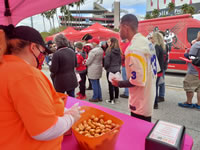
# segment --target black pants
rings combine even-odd
[[[111,100],[115,99],[114,98],[114,93],[115,95],[116,100],[119,96],[119,88],[112,85],[112,84],[109,80],[109,72],[107,72],[107,77],[109,88],[110,101]]]
[[[81,80],[79,83],[79,85],[80,93],[83,95],[81,96],[85,96],[86,84],[86,77],[87,73],[86,72],[84,73],[79,73]]]
[[[134,117],[138,118],[139,119],[145,120],[146,121],[151,122],[151,117],[147,117],[133,113],[134,112],[131,112],[131,116]]]
[[[74,95],[75,89],[74,89],[69,91],[63,90],[56,90],[57,92],[64,93],[65,94],[66,92],[69,96],[74,97],[75,97],[75,93]]]

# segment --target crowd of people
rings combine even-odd
[[[122,43],[115,38],[110,38],[105,42],[100,43],[99,39],[87,34],[79,41],[72,46],[69,40],[62,34],[58,34],[53,41],[48,41],[46,46],[39,32],[30,27],[24,26],[13,27],[13,25],[5,26],[0,26],[0,82],[1,86],[0,95],[0,129],[1,135],[0,144],[2,149],[7,150],[13,149],[20,150],[24,149],[35,150],[61,149],[61,144],[64,133],[70,129],[74,122],[78,120],[83,112],[77,103],[68,109],[64,108],[67,95],[72,97],[76,97],[83,100],[87,98],[86,91],[86,77],[89,81],[89,85],[88,90],[93,89],[93,96],[88,100],[91,102],[99,102],[103,101],[100,80],[102,76],[103,68],[105,69],[108,83],[109,94],[109,98],[106,102],[114,105],[119,97],[128,98],[130,112],[131,116],[151,122],[153,109],[158,109],[158,102],[165,102],[165,84],[164,79],[168,61],[168,48],[164,42],[163,33],[158,31],[154,32],[151,36],[145,37],[138,32],[138,21],[136,15],[128,14],[122,17],[120,24],[120,36],[123,41]],[[178,104],[182,107],[195,107],[200,109],[199,79],[191,65],[189,66],[187,75],[184,81],[184,87],[187,97],[187,102]],[[52,84],[41,71],[45,55],[47,64],[51,73]],[[196,53],[199,46],[198,38],[193,44],[189,53],[189,57]],[[114,78],[110,79],[110,74],[115,74],[121,72],[123,79]],[[192,104],[192,98],[195,91],[197,92],[198,104]],[[123,94],[119,95],[119,88],[124,88]],[[75,93],[75,89],[79,86],[79,92]]]

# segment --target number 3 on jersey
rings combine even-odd
[[[131,78],[134,80],[136,79],[136,72],[134,71],[130,74],[132,74]]]

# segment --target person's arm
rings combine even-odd
[[[84,112],[83,110],[80,110],[79,103],[75,103],[70,109],[66,109],[65,107],[65,112],[64,116],[58,118],[58,119],[57,123],[50,128],[43,132],[38,135],[34,136],[31,137],[35,139],[37,140],[44,141],[46,141],[51,140],[56,138],[62,135],[71,128],[75,121],[79,119],[80,118],[80,114]]]
[[[112,84],[115,86],[124,87],[128,87],[141,86],[145,86],[147,73],[147,62],[145,60],[144,54],[138,55],[140,54],[138,54],[131,53],[127,55],[126,59],[129,59],[129,64],[127,64],[126,69],[127,71],[127,68],[130,73],[131,71],[131,75],[129,79],[124,81],[118,81],[114,79],[112,80]]]
[[[91,65],[94,59],[95,55],[93,51],[90,51],[88,57],[87,61],[86,59],[86,64],[87,66]]]
[[[49,135],[48,138],[53,138],[60,135],[68,129],[74,122],[72,118],[79,118],[72,115],[80,115],[76,113],[70,113],[61,117],[58,116],[58,112],[56,110],[55,100],[53,99],[52,94],[52,86],[49,86],[50,82],[46,81],[47,80],[46,78],[42,78],[42,76],[38,70],[38,72],[34,72],[34,74],[23,78],[16,81],[9,81],[8,86],[10,97],[14,106],[15,111],[18,113],[20,119],[23,123],[23,125],[25,129],[31,137],[34,137],[44,133],[46,136],[47,132]],[[55,130],[59,128],[61,126],[61,122],[66,123],[67,121],[67,124],[63,125],[64,129],[60,129],[57,133]],[[49,134],[48,129],[49,131],[55,131],[55,133],[53,133]],[[64,108],[63,106],[63,110],[58,110],[64,112]],[[61,108],[58,109],[62,109],[62,106]],[[69,116],[70,114],[72,117]]]

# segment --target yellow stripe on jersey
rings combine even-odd
[[[125,57],[126,60],[128,57],[134,57],[138,59],[142,65],[143,69],[144,76],[143,77],[143,82],[145,82],[146,78],[146,72],[147,64],[145,60],[142,56],[132,53],[131,54],[127,54]]]

